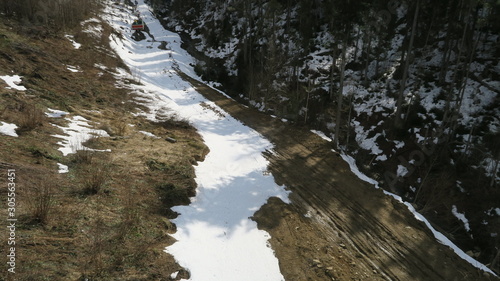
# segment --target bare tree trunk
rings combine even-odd
[[[396,106],[395,127],[399,129],[403,127],[403,121],[401,117],[402,105],[403,103],[404,93],[406,86],[408,75],[409,64],[412,57],[411,54],[415,36],[416,32],[416,28],[418,15],[420,6],[420,0],[417,0],[416,3],[415,13],[414,14],[412,27],[410,40],[407,52],[405,63],[403,70],[403,76],[401,80],[398,98]]]
[[[354,52],[354,56],[353,60],[356,61],[357,61],[359,48],[359,36],[361,32],[361,30],[359,27],[358,29],[355,40],[356,40],[355,48]]]
[[[443,54],[441,62],[441,68],[439,76],[439,84],[442,85],[445,83],[446,74],[448,69],[448,63],[450,58],[451,52],[450,44],[451,40],[451,25],[452,25],[451,21],[450,8],[448,7],[446,12],[448,20],[447,30],[446,31],[446,35]]]
[[[353,106],[353,99],[354,94],[350,92],[349,97],[349,105],[347,121],[347,125],[346,142],[345,144],[346,148],[349,144],[350,138],[350,132],[351,122],[350,124],[352,112]]]
[[[306,101],[306,108],[305,112],[304,123],[307,124],[308,115],[309,111],[309,103],[310,95],[314,88],[316,83],[315,79],[313,79],[308,81],[308,85],[305,89],[307,94]]]
[[[332,58],[333,62],[331,67],[330,78],[330,100],[332,100],[333,102],[334,96],[334,76],[335,66],[335,62],[337,55],[337,48],[335,45],[332,49]]]
[[[370,30],[368,30],[367,33],[367,41],[365,50],[366,58],[364,73],[363,78],[364,78],[363,85],[366,87],[368,87],[368,69],[370,64],[370,60],[371,46],[372,36]]]
[[[454,112],[459,115],[462,105],[470,74],[470,66],[472,63],[475,56],[475,52],[480,41],[481,35],[483,34],[479,33],[476,40],[472,44],[468,51],[466,58],[466,60],[463,64],[463,69],[464,73],[459,86],[459,93],[457,101],[455,105]],[[466,49],[465,48],[466,36],[467,29],[469,25],[466,21],[462,38],[461,49],[459,52],[460,54],[463,52],[462,48]],[[453,137],[458,126],[458,119],[453,119],[450,133],[450,137]],[[469,6],[467,12],[469,15],[472,10],[472,6]],[[461,58],[457,58],[457,65],[459,65],[459,59]],[[473,27],[475,24],[473,22]],[[477,18],[474,19],[477,20]]]
[[[475,127],[475,125],[473,125],[470,130],[468,138],[466,142],[464,150],[464,154],[463,157],[465,157],[468,153],[470,146],[472,142],[472,135],[474,131]]]
[[[339,146],[339,140],[341,121],[341,114],[343,98],[343,92],[345,76],[346,55],[347,43],[349,36],[349,30],[350,29],[346,28],[345,32],[345,38],[343,42],[341,62],[340,77],[340,83],[337,98],[337,103],[336,122],[334,142],[338,150]]]
[[[492,174],[490,182],[490,187],[493,187],[495,184],[497,171],[496,173],[497,169],[498,171],[500,159],[496,159],[495,162],[494,166],[492,170]],[[500,158],[500,152],[498,156],[497,154],[497,158]]]
[[[425,46],[427,46],[430,36],[434,22],[435,17],[436,13],[436,12],[435,8],[432,13],[431,22],[430,22],[426,37],[426,39],[424,45]]]
[[[439,78],[439,84],[442,85],[445,83],[446,79],[446,75],[448,68],[448,63],[450,58],[451,52],[450,43],[451,39],[451,35],[450,31],[447,31],[447,33],[444,45],[444,53],[442,57],[441,64],[441,68]]]

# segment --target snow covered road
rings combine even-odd
[[[269,233],[257,229],[257,224],[249,218],[272,196],[276,196],[287,202],[288,193],[274,182],[273,177],[266,172],[268,162],[262,155],[263,151],[272,148],[271,143],[255,131],[245,126],[196,92],[189,83],[179,77],[176,69],[194,77],[192,59],[180,46],[181,41],[177,34],[165,30],[144,3],[140,0],[137,8],[154,38],[147,36],[147,40],[135,41],[131,39],[132,32],[129,25],[133,20],[131,12],[109,3],[106,12],[106,19],[115,30],[122,30],[122,36],[111,35],[112,46],[132,72],[132,77],[143,85],[134,86],[144,102],[150,108],[150,112],[143,113],[153,120],[161,120],[161,116],[174,113],[194,125],[204,140],[210,151],[205,160],[196,167],[197,194],[189,206],[175,207],[173,210],[181,214],[173,221],[177,226],[177,232],[173,235],[178,241],[166,249],[184,267],[190,271],[190,280],[211,281],[232,281],[236,280],[265,281],[284,280],[279,268],[278,261],[268,243]],[[167,50],[159,49],[161,42],[166,42]],[[124,71],[121,75],[128,76]]]

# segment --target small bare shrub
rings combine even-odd
[[[114,120],[113,121],[111,124],[114,130],[112,131],[118,136],[125,136],[128,130],[128,123],[124,120],[121,118]]]
[[[72,162],[76,163],[77,164],[92,164],[97,152],[92,149],[89,149],[89,147],[95,147],[98,145],[100,136],[97,134],[93,133],[84,143],[80,142],[77,142],[77,144],[72,145],[73,150],[77,152],[72,156]]]
[[[72,162],[76,164],[92,164],[95,154],[95,152],[91,150],[87,149],[82,149],[84,150],[79,150],[74,154],[72,156]]]
[[[45,179],[36,178],[32,181],[29,186],[26,186],[28,203],[27,205],[30,212],[31,217],[33,220],[42,224],[47,224],[53,205],[54,194],[53,189],[53,181],[49,181]]]
[[[98,148],[101,136],[97,133],[93,132],[90,136],[82,145],[82,147],[78,150],[90,150],[87,148]]]
[[[21,107],[18,123],[19,126],[21,131],[30,131],[42,125],[45,119],[45,115],[41,109],[32,104],[23,104]]]
[[[99,126],[99,129],[106,131],[109,135],[114,136],[124,136],[127,134],[129,125],[124,117],[118,117],[106,123],[104,123]]]
[[[96,194],[100,192],[107,184],[110,181],[111,169],[110,163],[105,161],[96,161],[95,163],[87,165],[81,168],[82,185],[85,193],[92,194]]]
[[[99,215],[89,230],[85,232],[86,234],[85,240],[86,248],[85,254],[86,258],[84,262],[82,263],[84,267],[82,271],[86,272],[84,280],[103,280],[98,277],[102,277],[105,273],[105,251],[109,246],[107,242],[109,234],[109,230],[104,221]]]

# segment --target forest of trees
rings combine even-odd
[[[185,46],[199,60],[196,69],[203,79],[220,82],[224,90],[233,96],[262,110],[307,126],[328,132],[334,139],[333,145],[355,155],[358,165],[388,189],[400,195],[461,240],[465,248],[479,248],[481,260],[499,272],[500,243],[494,234],[500,232],[500,221],[492,211],[499,197],[500,121],[500,0],[420,0],[412,1],[394,0],[360,1],[338,0],[149,0],[167,27],[183,34]],[[456,222],[449,218],[452,204],[466,209],[475,230],[471,235],[457,229]],[[376,144],[389,156],[387,160],[366,150],[359,142],[362,133],[364,138],[374,137]],[[373,101],[383,109],[366,113],[359,110]],[[482,221],[485,214],[493,214],[489,223]],[[480,110],[472,111],[472,105],[481,106]],[[360,133],[360,128],[371,128]]]
[[[496,0],[482,1],[463,0],[459,1],[434,1],[424,0],[408,2],[399,0],[383,1],[289,1],[247,1],[243,0],[229,1],[203,1],[197,0],[179,1],[151,0],[152,4],[159,7],[168,6],[167,22],[172,28],[180,24],[183,29],[196,35],[203,48],[215,50],[224,49],[235,37],[238,43],[231,49],[234,64],[225,67],[228,56],[208,58],[199,69],[206,79],[222,82],[226,90],[236,94],[243,93],[249,100],[262,100],[268,109],[279,115],[287,115],[298,121],[300,109],[305,105],[309,91],[318,100],[310,111],[324,111],[327,104],[337,103],[336,117],[341,121],[342,97],[345,68],[361,71],[360,81],[367,85],[369,80],[378,79],[387,71],[381,62],[388,57],[387,50],[397,26],[404,22],[405,26],[399,32],[404,38],[399,49],[399,60],[394,78],[399,81],[392,91],[397,97],[396,113],[393,117],[395,128],[404,128],[402,113],[405,109],[404,96],[411,75],[410,66],[418,68],[415,56],[435,47],[440,41],[441,62],[434,76],[426,78],[426,82],[436,82],[436,86],[444,87],[447,104],[443,120],[452,120],[460,108],[467,79],[475,79],[469,71],[471,63],[477,58],[478,48],[488,39],[488,35],[499,30],[500,3]],[[335,60],[329,69],[323,69],[332,75],[310,69],[309,65],[314,63],[309,55],[321,49],[330,52],[325,58]],[[329,40],[318,42],[318,33],[329,34]],[[274,100],[280,95],[290,99],[285,104]],[[315,114],[303,120],[313,123]],[[499,57],[498,43],[492,53]],[[346,51],[353,48],[350,57],[346,58]],[[453,77],[446,77],[450,71]]]

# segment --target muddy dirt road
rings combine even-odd
[[[477,269],[459,257],[449,248],[440,244],[422,222],[417,221],[404,205],[357,178],[351,171],[347,163],[337,154],[331,150],[331,144],[307,130],[289,125],[269,116],[243,106],[201,83],[180,73],[182,77],[190,82],[198,91],[237,119],[261,133],[275,145],[275,150],[266,155],[271,164],[269,169],[279,184],[283,184],[292,191],[290,198],[292,203],[288,205],[273,197],[254,216],[260,227],[272,234],[271,245],[279,258],[281,270],[287,281],[304,280],[406,280],[436,281],[441,280],[496,280],[500,279]]]

